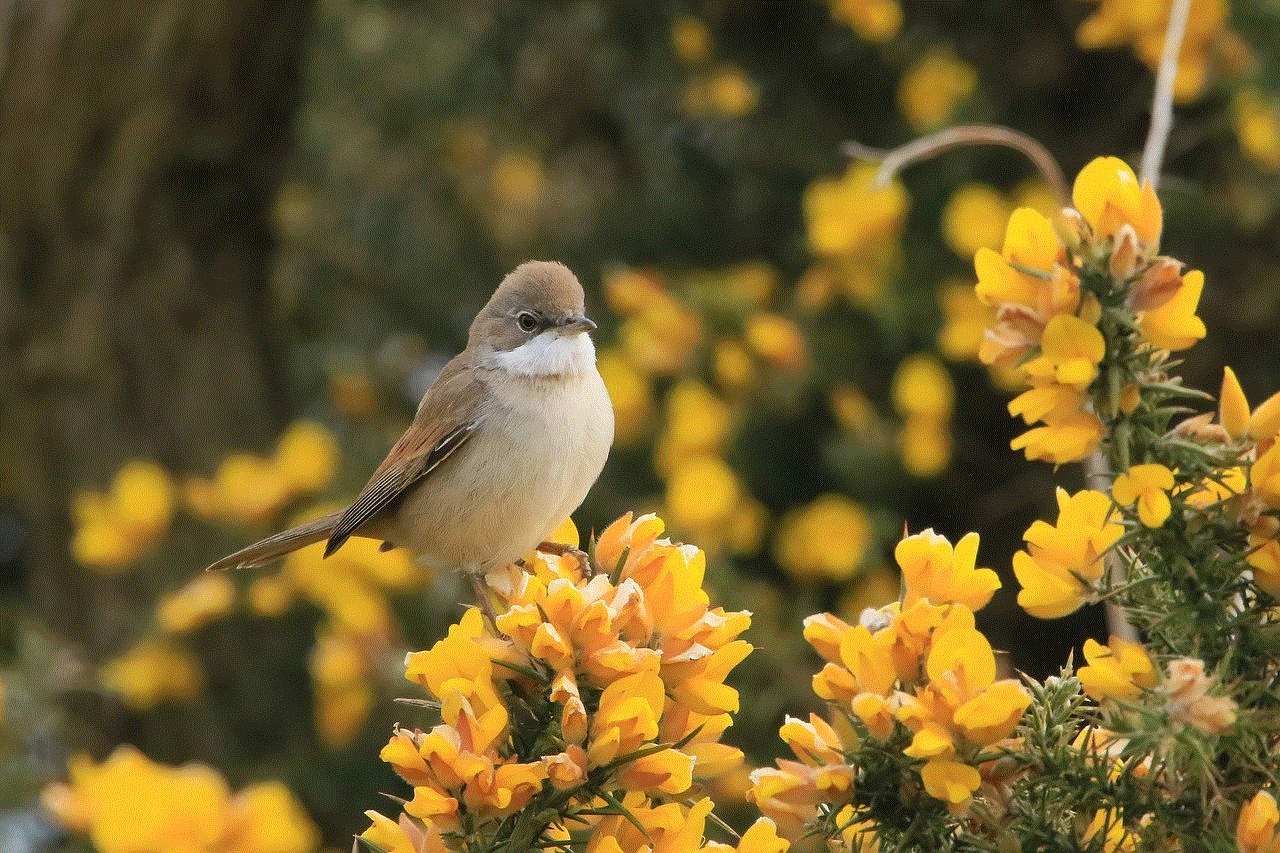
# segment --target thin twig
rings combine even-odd
[[[1163,50],[1157,73],[1153,97],[1151,122],[1142,157],[1139,176],[1141,182],[1150,182],[1153,188],[1157,186],[1159,173],[1172,123],[1172,111],[1173,91],[1181,47],[1185,33],[1190,8],[1191,0],[1173,0],[1166,32]]]
[[[843,144],[842,149],[846,155],[867,162],[880,162],[880,168],[876,176],[876,183],[881,186],[887,185],[897,173],[910,164],[929,158],[956,147],[975,145],[999,145],[1019,151],[1030,159],[1061,204],[1069,197],[1067,183],[1060,167],[1044,146],[1030,136],[1003,126],[989,125],[962,125],[945,129],[920,138],[892,150],[873,149],[853,141]]]

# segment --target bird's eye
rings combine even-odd
[[[537,318],[532,313],[526,312],[521,312],[516,316],[517,323],[520,329],[526,332],[533,332],[538,326]]]

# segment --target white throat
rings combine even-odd
[[[510,351],[494,352],[490,357],[493,366],[515,375],[543,377],[577,375],[593,369],[595,364],[595,350],[590,336],[585,333],[563,335],[553,330],[547,330]]]

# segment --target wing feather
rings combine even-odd
[[[479,428],[483,419],[477,404],[481,396],[477,380],[464,353],[449,363],[425,395],[411,426],[392,449],[355,500],[341,515],[328,538],[324,556],[328,557],[364,524],[387,510],[412,486],[426,477],[469,439]]]

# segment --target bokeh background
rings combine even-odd
[[[162,2],[16,2],[0,11],[0,851],[85,848],[46,819],[38,795],[79,753],[99,758],[128,743],[159,763],[208,762],[234,787],[279,778],[296,794],[326,845],[342,849],[395,782],[376,756],[411,689],[398,675],[403,651],[433,643],[470,600],[465,586],[354,542],[327,562],[312,550],[251,574],[205,575],[201,567],[231,549],[353,495],[407,422],[434,372],[464,344],[468,322],[506,271],[527,258],[562,259],[582,278],[618,420],[618,440],[604,474],[575,519],[584,536],[627,510],[661,512],[672,535],[707,549],[714,600],[754,612],[754,655],[734,673],[744,706],[727,738],[760,764],[772,759],[781,715],[806,710],[815,661],[800,635],[802,617],[828,608],[848,616],[897,596],[891,546],[906,528],[982,534],[979,558],[1007,581],[981,625],[1012,666],[1040,676],[1060,668],[1073,645],[1106,631],[1097,610],[1038,624],[1016,609],[1009,561],[1027,525],[1053,508],[1053,471],[1009,451],[1008,382],[975,359],[988,312],[972,295],[974,250],[998,245],[1013,206],[1056,207],[1046,184],[1018,154],[989,147],[949,151],[878,190],[841,143],[890,148],[952,123],[1002,123],[1040,139],[1069,175],[1098,154],[1135,158],[1142,145],[1168,0],[1060,0],[633,3]],[[1163,184],[1165,251],[1207,272],[1200,313],[1210,330],[1180,368],[1189,383],[1215,392],[1223,363],[1232,363],[1252,401],[1280,388],[1280,6],[1270,0],[1194,0]],[[726,779],[721,794],[731,799],[746,780]]]

